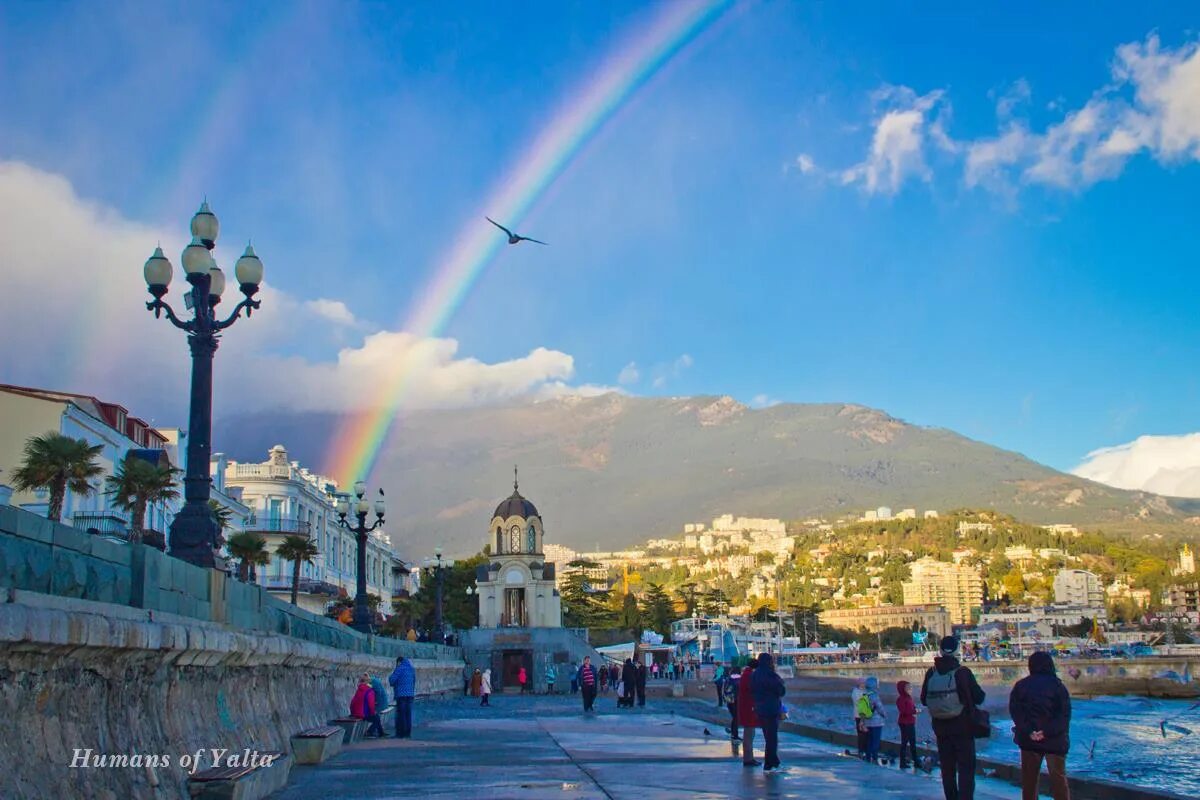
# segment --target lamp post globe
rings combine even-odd
[[[165,300],[174,268],[158,246],[142,268],[152,299],[145,306],[158,318],[165,316],[173,326],[186,332],[191,358],[191,377],[184,485],[185,504],[170,525],[169,544],[171,555],[196,565],[210,568],[216,566],[216,552],[220,544],[220,526],[209,504],[211,485],[210,467],[212,400],[212,364],[221,332],[233,325],[244,311],[248,318],[261,304],[252,298],[258,284],[242,286],[244,297],[225,319],[218,318],[215,309],[225,288],[225,277],[211,255],[219,230],[219,222],[205,201],[189,223],[193,239],[183,250],[181,263],[191,288],[187,300],[193,316],[183,320]],[[260,261],[259,270],[252,276],[261,281],[262,274]]]

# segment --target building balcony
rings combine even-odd
[[[129,538],[130,524],[128,518],[117,512],[110,510],[102,511],[78,511],[73,513],[71,519],[72,526],[79,530],[99,535],[110,536],[126,540]]]
[[[311,536],[311,525],[308,521],[292,519],[264,519],[252,518],[245,524],[245,530],[263,535],[297,535],[307,537]]]
[[[299,580],[298,587],[299,594],[324,595],[335,597],[339,595],[339,589],[332,584],[318,579],[303,577]],[[283,577],[270,576],[261,578],[260,583],[266,590],[274,592],[290,592],[292,588],[292,577]]]

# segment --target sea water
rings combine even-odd
[[[1200,705],[1191,700],[1161,700],[1127,696],[1072,700],[1071,746],[1067,762],[1069,774],[1095,777],[1152,788],[1166,789],[1183,795],[1200,796]],[[991,757],[1019,761],[1019,753],[1014,745],[1007,748],[998,745],[1011,741],[1011,724],[1007,718],[995,719],[993,739],[986,749]]]
[[[1070,775],[1088,776],[1200,797],[1200,706],[1194,700],[1165,700],[1126,696],[1085,699],[1072,698],[1071,744],[1066,766]],[[1019,763],[1019,750],[1012,739],[1011,722],[1007,714],[1007,689],[998,691],[988,686],[989,700],[985,705],[992,717],[993,737],[977,741],[979,756]],[[850,705],[848,697],[844,704],[810,703],[800,700],[790,706],[789,717],[797,722],[851,732]],[[918,743],[933,750],[935,746],[927,712],[918,715]],[[887,712],[885,738],[897,738],[895,706],[885,701]]]

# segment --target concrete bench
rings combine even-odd
[[[319,764],[340,753],[344,742],[344,731],[342,727],[334,725],[329,725],[305,730],[291,737],[291,746],[294,759],[296,764]]]
[[[189,796],[195,800],[260,800],[283,788],[287,783],[293,759],[285,753],[272,751],[258,754],[264,762],[271,757],[269,765],[226,767],[215,767],[190,775],[187,781]]]
[[[337,726],[343,729],[344,735],[343,744],[353,744],[361,741],[366,728],[367,723],[364,719],[355,717],[343,717],[329,720],[327,724],[331,726]]]

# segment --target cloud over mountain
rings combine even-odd
[[[1131,442],[1090,452],[1081,464],[1072,470],[1073,474],[1118,488],[1148,491],[1168,496],[1200,498],[1200,432],[1182,435],[1142,436]]]

